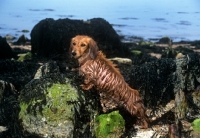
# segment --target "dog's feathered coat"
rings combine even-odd
[[[69,52],[70,51],[72,55],[72,56],[78,60],[80,66],[79,71],[80,75],[84,76],[84,82],[81,86],[84,90],[88,90],[94,87],[98,90],[99,93],[107,97],[107,98],[111,98],[114,102],[121,106],[122,106],[133,115],[137,117],[137,118],[141,120],[143,129],[148,127],[147,119],[145,115],[145,109],[141,99],[137,90],[132,89],[125,81],[123,77],[119,71],[111,61],[107,59],[101,51],[98,51],[98,47],[95,41],[91,38],[87,36],[82,36],[78,35],[72,39]]]

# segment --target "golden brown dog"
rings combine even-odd
[[[79,35],[73,38],[72,38],[69,51],[73,57],[77,59],[79,64],[79,74],[84,77],[84,82],[81,86],[84,90],[88,90],[94,87],[97,89],[100,94],[107,98],[106,102],[107,101],[111,101],[111,100],[116,103],[120,106],[122,106],[129,112],[133,115],[137,117],[140,122],[141,124],[142,122],[141,128],[147,128],[148,126],[147,119],[145,115],[145,109],[141,99],[138,91],[131,88],[125,81],[123,77],[119,71],[112,62],[105,57],[102,52],[98,50],[98,47],[95,41],[91,38],[87,36],[83,36]]]

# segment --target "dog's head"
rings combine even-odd
[[[98,51],[98,47],[96,43],[91,37],[82,35],[78,35],[73,38],[72,38],[69,51],[71,56],[72,57],[76,59],[78,59],[79,63],[80,65],[81,63],[82,62],[86,60],[95,59],[97,55]]]

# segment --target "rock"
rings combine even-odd
[[[22,121],[22,125],[25,133],[23,134],[27,137],[54,137],[58,138],[63,137],[90,137],[94,135],[93,126],[90,122],[94,122],[95,117],[97,114],[98,105],[97,98],[92,97],[95,95],[89,93],[85,93],[77,88],[77,84],[73,85],[74,84],[73,79],[70,79],[69,74],[64,74],[60,72],[57,62],[53,61],[49,61],[39,68],[33,80],[30,81],[20,93],[20,104],[21,110],[19,116]],[[71,78],[75,77],[73,74]],[[76,83],[78,82],[76,79]]]
[[[110,58],[109,61],[110,59],[113,63],[117,65],[117,68],[119,68],[121,73],[126,81],[128,82],[130,79],[130,75],[131,69],[130,69],[132,65],[132,60],[128,58],[122,58],[116,57],[114,58]]]
[[[158,43],[169,44],[171,40],[169,37],[162,37],[159,41]]]
[[[199,100],[200,98],[199,93],[200,93],[199,89],[200,81],[200,55],[196,53],[191,53],[193,54],[188,54],[181,58],[175,60],[169,59],[160,59],[156,61],[150,62],[135,68],[132,70],[130,83],[132,87],[138,89],[143,97],[146,107],[155,109],[151,112],[156,116],[163,119],[159,121],[164,121],[165,123],[169,123],[173,122],[177,128],[180,133],[181,137],[194,137],[189,133],[195,131],[190,127],[192,122],[190,121],[199,118],[200,110],[200,104]],[[175,100],[175,110],[171,110],[171,116],[174,116],[174,118],[171,118],[171,121],[162,118],[157,112],[158,109],[163,112],[166,109],[162,107],[169,104],[168,100]]]
[[[72,36],[73,37],[76,35],[88,35],[92,37],[98,44],[99,48],[109,57],[113,55],[121,56],[125,56],[125,52],[129,50],[125,47],[123,47],[119,37],[115,31],[109,23],[105,20],[101,18],[94,18],[86,21],[78,20],[72,20],[67,18],[65,19],[54,20],[50,18],[48,18],[41,21],[37,24],[34,27],[31,32],[32,53],[36,53],[39,55],[46,57],[58,57],[61,55],[66,55],[66,52],[68,52],[69,47]]]
[[[10,83],[0,80],[0,126],[0,136],[1,138],[16,137],[20,137],[21,133],[21,131],[18,118],[19,111],[20,111],[18,99],[18,94],[13,85]]]
[[[174,99],[173,84],[175,82],[174,78],[174,74],[176,70],[176,62],[172,59],[157,59],[157,60],[150,62],[147,63],[136,67],[132,70],[130,78],[130,83],[131,87],[132,87],[139,90],[144,100],[146,107],[156,107],[159,105],[165,105],[169,102]]]
[[[30,52],[26,52],[28,53],[20,54],[19,55],[18,61],[22,61],[20,62],[25,61],[30,61],[32,58],[32,53]]]
[[[8,60],[0,60],[0,80],[3,80],[12,83],[18,91],[22,89],[28,82],[32,80],[36,72],[40,65],[36,62],[19,62],[14,60],[10,60],[6,59]]]
[[[8,42],[10,42],[14,40],[15,39],[17,38],[15,37],[10,35],[6,35],[5,37]]]
[[[4,131],[7,131],[7,128],[3,126],[0,126],[0,133]]]
[[[11,48],[7,42],[5,38],[2,38],[0,35],[0,59],[7,59],[15,57],[15,56]]]
[[[21,31],[24,33],[28,33],[30,31],[25,29]]]
[[[192,123],[193,129],[194,127],[194,132],[191,133],[191,134],[193,137],[194,138],[200,137],[200,119],[195,119]]]
[[[13,42],[14,45],[25,45],[27,41],[28,42],[29,41],[27,37],[26,38],[24,34],[20,36],[16,42]]]
[[[99,115],[95,120],[94,125],[95,130],[95,134],[96,138],[121,138],[122,135],[125,131],[125,121],[121,115],[120,115],[118,111],[113,111],[113,112],[106,114]]]
[[[191,44],[192,46],[196,46],[198,49],[200,46],[200,40],[195,40],[197,41],[193,41]]]
[[[113,58],[110,58],[111,62],[112,61],[116,64],[130,65],[132,65],[132,60],[127,58],[122,58],[117,57]]]

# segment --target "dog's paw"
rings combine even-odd
[[[91,89],[93,85],[88,85],[82,84],[80,85],[83,90],[87,90]]]

